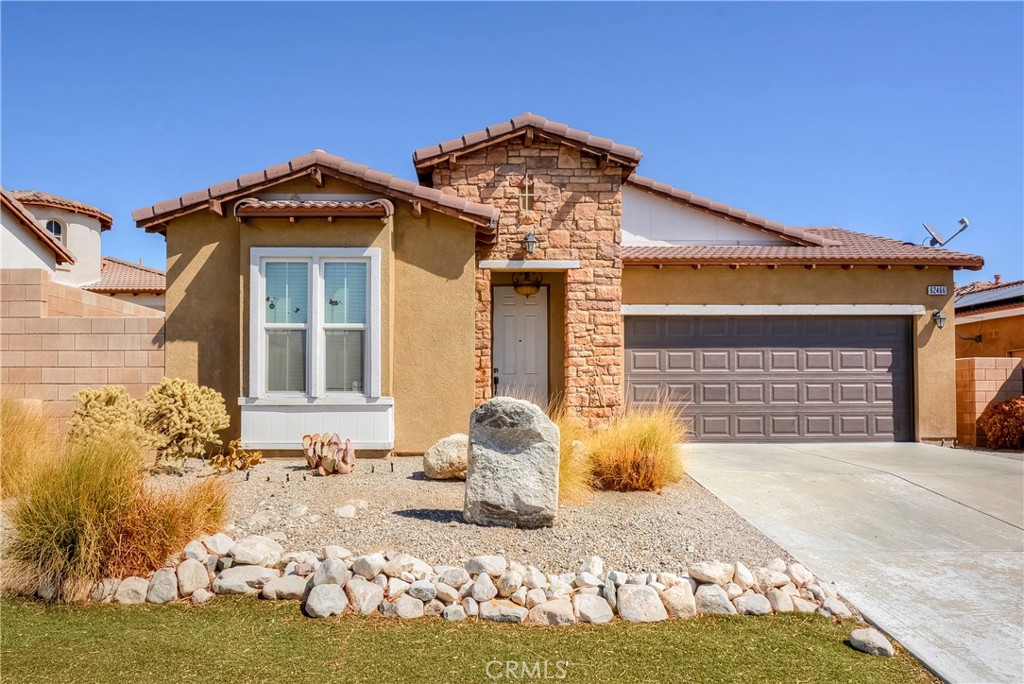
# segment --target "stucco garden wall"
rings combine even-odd
[[[133,396],[140,397],[164,376],[164,318],[158,312],[126,302],[52,282],[47,272],[39,269],[1,269],[0,278],[0,380],[6,392],[18,397],[45,401],[59,414],[67,414],[75,407],[73,393],[86,387],[107,384],[124,384]]]
[[[957,323],[956,330],[959,337],[957,341],[957,358],[978,357],[1004,357],[1010,355],[1024,359],[1024,311],[1018,315],[991,319],[969,323]],[[973,338],[981,335],[981,342],[963,338]]]
[[[952,324],[939,331],[930,314],[935,309],[942,310],[951,322],[953,318],[953,271],[943,268],[894,267],[883,271],[873,266],[848,269],[824,266],[811,270],[798,266],[770,270],[765,267],[706,267],[696,270],[689,266],[668,266],[658,269],[652,266],[626,266],[623,277],[623,304],[915,304],[923,306],[926,314],[914,318],[915,355],[914,359],[916,439],[920,441],[952,440],[956,434],[955,395],[955,336]],[[948,296],[931,296],[927,294],[927,285],[947,285]]]

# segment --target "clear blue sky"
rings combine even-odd
[[[375,4],[36,4],[2,3],[2,182],[7,187],[45,190],[93,203],[114,215],[115,228],[104,236],[104,253],[163,266],[164,240],[133,227],[130,211],[321,148],[412,179],[411,151],[529,110],[644,150],[643,174],[792,225],[833,225],[920,242],[922,220],[949,234],[962,214],[973,226],[951,246],[985,256],[984,276],[1024,277],[1024,17],[1023,4]]]

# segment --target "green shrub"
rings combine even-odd
[[[686,431],[678,411],[668,404],[634,405],[621,412],[608,426],[592,431],[587,442],[596,486],[600,489],[618,491],[658,491],[682,478],[684,472],[681,453],[679,447],[686,439]]]
[[[11,528],[5,549],[5,568],[50,589],[56,600],[81,600],[99,578],[144,574],[159,568],[167,558],[195,536],[217,530],[223,522],[227,511],[227,487],[219,478],[209,478],[196,485],[170,492],[159,492],[146,486],[141,446],[130,433],[118,435],[114,431],[71,446],[64,456],[50,462],[40,476],[35,477],[10,509]]]
[[[147,392],[143,406],[144,420],[149,431],[159,437],[157,449],[157,465],[167,459],[180,468],[189,456],[199,457],[204,454],[208,445],[219,446],[223,443],[217,433],[229,426],[229,419],[223,397],[214,389],[198,385],[179,378],[164,378],[158,386],[153,387]]]
[[[1019,397],[988,406],[978,420],[978,427],[984,431],[987,447],[994,449],[1024,449],[1024,397]]]

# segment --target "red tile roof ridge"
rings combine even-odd
[[[15,217],[26,228],[55,255],[57,264],[65,263],[74,264],[75,259],[63,244],[55,239],[48,231],[41,227],[35,217],[14,195],[12,191],[0,186],[0,197],[2,197],[2,203]]]
[[[25,205],[47,206],[64,209],[72,212],[96,218],[100,222],[102,231],[112,227],[113,217],[96,207],[83,202],[42,191],[32,190],[10,190],[11,194]]]
[[[526,112],[512,118],[434,145],[418,148],[413,153],[413,163],[419,169],[431,166],[441,161],[448,155],[472,148],[478,148],[498,139],[513,135],[531,128],[545,135],[565,140],[575,145],[606,153],[615,157],[621,162],[631,166],[638,164],[643,155],[640,150],[632,146],[617,143],[610,139],[592,135],[586,131],[572,128],[565,124],[553,121],[531,112]]]

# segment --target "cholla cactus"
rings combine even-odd
[[[338,434],[316,434],[311,435],[307,434],[302,437],[302,446],[308,466],[320,475],[345,474],[352,472],[355,466],[355,451],[350,439],[346,439],[343,444]]]
[[[144,407],[146,426],[153,432],[161,436],[161,442],[158,446],[157,466],[167,459],[180,468],[188,456],[201,456],[208,445],[218,446],[222,444],[217,432],[229,426],[229,419],[223,398],[216,390],[195,384],[179,378],[166,378],[147,392]]]
[[[70,418],[69,439],[72,443],[83,443],[97,439],[111,438],[120,439],[135,439],[144,447],[154,446],[157,440],[145,429],[142,404],[130,396],[124,385],[109,385],[100,387],[82,389],[73,394],[78,404]]]

